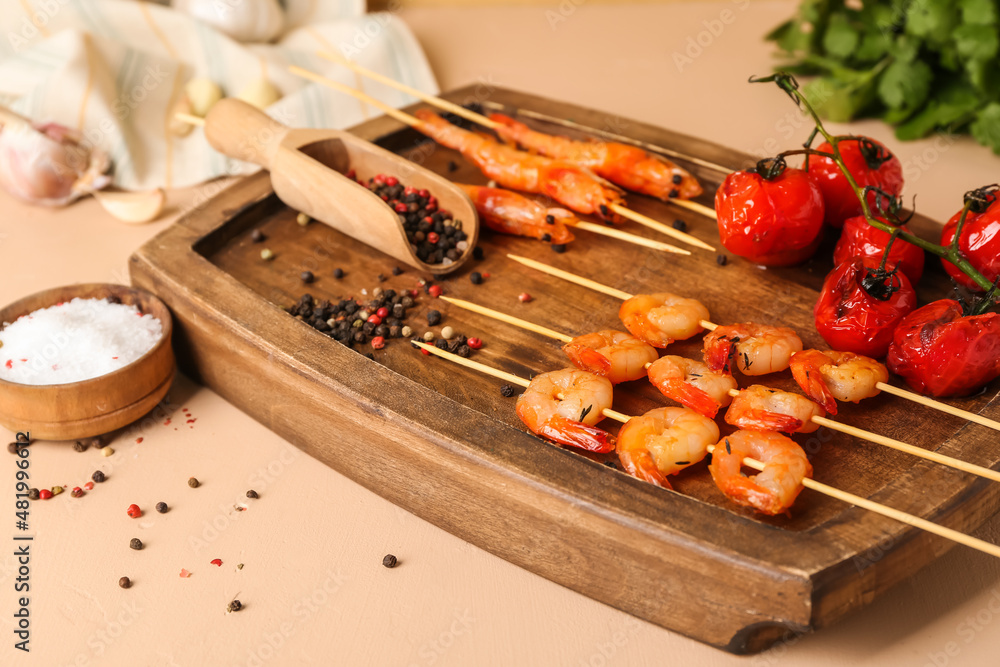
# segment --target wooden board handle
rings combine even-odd
[[[211,146],[216,150],[230,157],[254,163],[268,170],[282,142],[288,133],[290,128],[271,118],[257,108],[241,100],[230,98],[226,98],[213,105],[206,118],[205,135]]]

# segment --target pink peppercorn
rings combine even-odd
[[[429,198],[430,194],[428,190],[426,189],[423,189],[419,190],[418,195],[423,198]]]
[[[218,558],[211,560],[210,563],[211,564],[221,567],[222,563],[222,560]]]
[[[429,232],[426,237],[428,243],[432,244],[437,244],[439,240],[439,235],[434,232]]]
[[[92,490],[94,487],[94,482],[88,482],[84,485],[84,489],[88,490]]]
[[[132,503],[127,509],[127,514],[132,518],[138,518],[142,516],[142,512],[138,505]]]
[[[385,184],[388,186],[392,187],[398,184],[398,180],[395,176],[389,176],[385,178]]]
[[[437,204],[435,203],[430,203],[425,206],[425,210],[432,213],[437,210]]]
[[[376,315],[380,318],[384,319],[384,318],[388,317],[389,313],[389,308],[382,306],[376,311]]]
[[[374,184],[384,184],[385,182],[385,175],[381,174],[378,174],[374,176],[372,180]]]
[[[483,342],[479,337],[474,337],[467,340],[467,345],[472,349],[476,350],[482,348]]]
[[[404,189],[404,195],[410,195],[415,193],[418,191],[412,186],[405,186]]]
[[[401,202],[397,202],[394,206],[394,210],[398,213],[404,213],[404,214],[408,212],[407,205]]]
[[[375,336],[371,341],[371,345],[373,349],[379,350],[385,348],[385,338],[382,336]]]
[[[443,293],[443,289],[438,285],[433,285],[428,288],[428,293],[431,297],[436,298],[440,297]]]
[[[367,320],[368,323],[371,323],[377,326],[381,324],[382,320],[383,319],[376,314],[372,314]]]
[[[39,499],[46,500],[52,498],[53,496],[52,492],[48,489],[41,489],[39,492]]]
[[[525,303],[531,302],[534,298],[529,294],[523,291],[518,298],[520,302]]]
[[[352,168],[346,173],[346,177],[352,179],[356,179],[356,170]]]

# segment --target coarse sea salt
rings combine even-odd
[[[135,306],[110,302],[106,299],[87,299],[75,298],[70,301],[35,311],[3,326],[0,335],[0,379],[22,384],[45,385],[75,382],[100,376],[119,369],[133,362],[152,349],[163,333],[161,322],[149,314],[142,314]]]

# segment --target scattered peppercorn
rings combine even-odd
[[[561,254],[565,252],[567,248],[566,244],[552,244],[551,249],[558,254]]]
[[[61,486],[56,485],[52,487],[51,491],[53,495],[57,495],[61,494],[64,490],[65,489]]]
[[[473,256],[476,261],[482,261],[485,256],[483,248],[477,245],[473,250]]]
[[[400,333],[400,337],[409,338],[413,333],[412,328],[408,326],[403,326]]]
[[[200,484],[199,480],[195,477],[191,477],[188,481],[188,486],[192,488],[197,488]]]
[[[312,219],[305,213],[300,212],[296,217],[296,221],[299,225],[304,227],[308,225]]]
[[[262,260],[269,261],[273,259],[275,255],[273,251],[267,248],[266,248],[261,251],[260,255]]]
[[[382,563],[384,567],[389,568],[394,568],[398,563],[397,557],[392,554],[387,554],[383,559]]]
[[[303,283],[309,284],[313,282],[315,278],[313,273],[307,270],[300,273],[300,278]]]
[[[502,396],[507,397],[507,398],[511,397],[515,394],[515,390],[513,386],[508,384],[503,384],[500,389]]]
[[[95,485],[93,481],[89,481],[91,482],[87,482],[84,486],[84,489],[88,490],[93,490],[93,489]]]
[[[115,450],[113,448],[109,447],[105,447],[100,450],[102,451],[101,452],[103,457],[109,457],[114,454]]]
[[[478,285],[482,284],[483,280],[483,275],[479,272],[472,272],[470,275],[470,280],[473,284]]]
[[[248,498],[255,499],[259,498],[259,497],[258,493],[254,490],[252,489],[247,491],[246,495]]]
[[[671,226],[678,231],[685,232],[687,229],[687,223],[680,219],[675,219]]]
[[[125,576],[120,578],[118,584],[122,589],[127,589],[131,587],[132,583],[129,577]]]
[[[423,339],[426,342],[432,342],[435,340],[435,336],[433,332],[432,331],[424,332]]]
[[[233,599],[227,606],[227,613],[239,612],[242,608],[242,603],[237,599]]]
[[[257,243],[264,241],[266,239],[266,235],[259,229],[254,229],[251,234],[251,238],[252,242]]]
[[[449,160],[447,166],[447,168],[449,172],[453,172],[458,170],[459,166],[454,160]]]
[[[162,514],[168,512],[168,505],[164,502],[160,501],[155,505],[155,509],[157,512]]]
[[[455,333],[453,328],[449,326],[445,326],[441,332],[442,337],[446,340],[450,340],[454,337]]]
[[[106,477],[105,473],[101,470],[97,470],[92,474],[91,478],[94,482],[101,483],[105,481]]]
[[[142,516],[142,512],[138,505],[132,503],[127,509],[127,514],[132,518],[138,518]]]
[[[428,288],[428,293],[431,297],[436,298],[440,297],[443,293],[443,289],[438,285],[433,285]]]
[[[392,274],[395,276],[398,276],[404,273],[404,272],[399,266],[395,266],[392,270]]]
[[[677,174],[675,173],[672,178],[672,183],[680,185],[683,179],[683,178],[681,174]]]
[[[436,310],[430,310],[427,314],[427,318],[429,326],[435,326],[440,323],[442,317],[440,312]]]
[[[471,349],[476,350],[480,349],[482,347],[483,343],[481,339],[477,337],[473,337],[468,339],[467,344]]]
[[[726,255],[721,254],[716,257],[716,261],[719,266],[725,266],[727,263],[728,259]]]
[[[518,298],[520,302],[525,303],[531,302],[534,298],[529,294],[523,291]]]
[[[138,538],[132,538],[129,544],[130,548],[134,550],[143,550],[143,545],[142,541]]]
[[[30,488],[28,491],[28,496],[29,500],[38,500],[40,497],[40,491],[36,488]]]
[[[344,273],[343,269],[339,268],[336,268],[333,272],[333,276],[337,279],[339,279],[343,277]]]
[[[385,342],[385,338],[382,336],[375,336],[371,341],[371,346],[373,349],[380,350],[384,348],[386,343]]]
[[[39,499],[45,500],[49,499],[53,497],[53,495],[51,491],[47,489],[41,489],[39,492]]]
[[[679,192],[676,188],[671,190],[668,194],[668,198],[675,198],[679,196]]]
[[[75,498],[81,497],[85,495],[85,491],[79,487],[74,487],[71,492],[71,496]]]
[[[20,448],[20,443],[16,442],[12,442],[8,444],[8,451],[12,454],[17,454]]]
[[[82,452],[86,451],[89,447],[89,443],[84,441],[76,441],[74,444],[74,450],[78,452]]]

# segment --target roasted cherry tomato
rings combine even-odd
[[[933,302],[910,313],[898,326],[888,353],[887,364],[890,370],[902,376],[915,391],[938,397],[967,395],[976,391],[985,384],[1000,375],[1000,314],[991,313],[974,316],[963,316],[961,306],[957,301],[945,299]]]
[[[958,247],[970,263],[991,282],[995,281],[1000,274],[1000,205],[997,190],[993,188],[986,188],[968,193],[967,197],[977,195],[981,198],[969,211],[962,229]],[[976,291],[983,290],[951,262],[942,259],[942,264],[949,275],[960,284]],[[951,245],[961,214],[960,210],[949,221],[944,228],[940,244],[946,246]]]
[[[884,356],[893,338],[893,331],[901,320],[916,307],[916,294],[908,278],[901,271],[890,275],[878,273],[879,259],[867,257],[851,259],[838,265],[826,278],[814,310],[815,324],[819,333],[833,349],[879,358]]]
[[[848,219],[844,224],[842,234],[833,251],[834,264],[838,265],[854,257],[873,257],[880,260],[891,235],[870,225],[863,216],[856,216]],[[922,274],[925,258],[923,250],[897,237],[892,245],[886,265],[889,270],[899,265],[901,271],[907,276],[912,284],[917,284]],[[911,232],[905,225],[899,225],[903,232]],[[890,224],[883,218],[876,216],[878,220]]]
[[[802,262],[814,253],[820,242],[823,219],[823,201],[819,190],[804,171],[785,167],[784,159],[761,161],[756,169],[729,174],[717,191],[715,204],[721,241],[726,249],[755,263],[771,266],[784,266]]]
[[[860,188],[871,186],[877,187],[889,195],[898,196],[903,190],[903,174],[901,162],[880,143],[867,137],[852,137],[839,142],[838,146],[844,162]],[[863,214],[861,204],[838,165],[832,159],[820,156],[810,156],[808,173],[821,190],[825,206],[825,222],[839,229],[847,219]],[[868,205],[872,212],[876,213],[875,203],[876,193],[868,193]],[[833,152],[830,144],[825,142],[817,148],[824,152]]]

